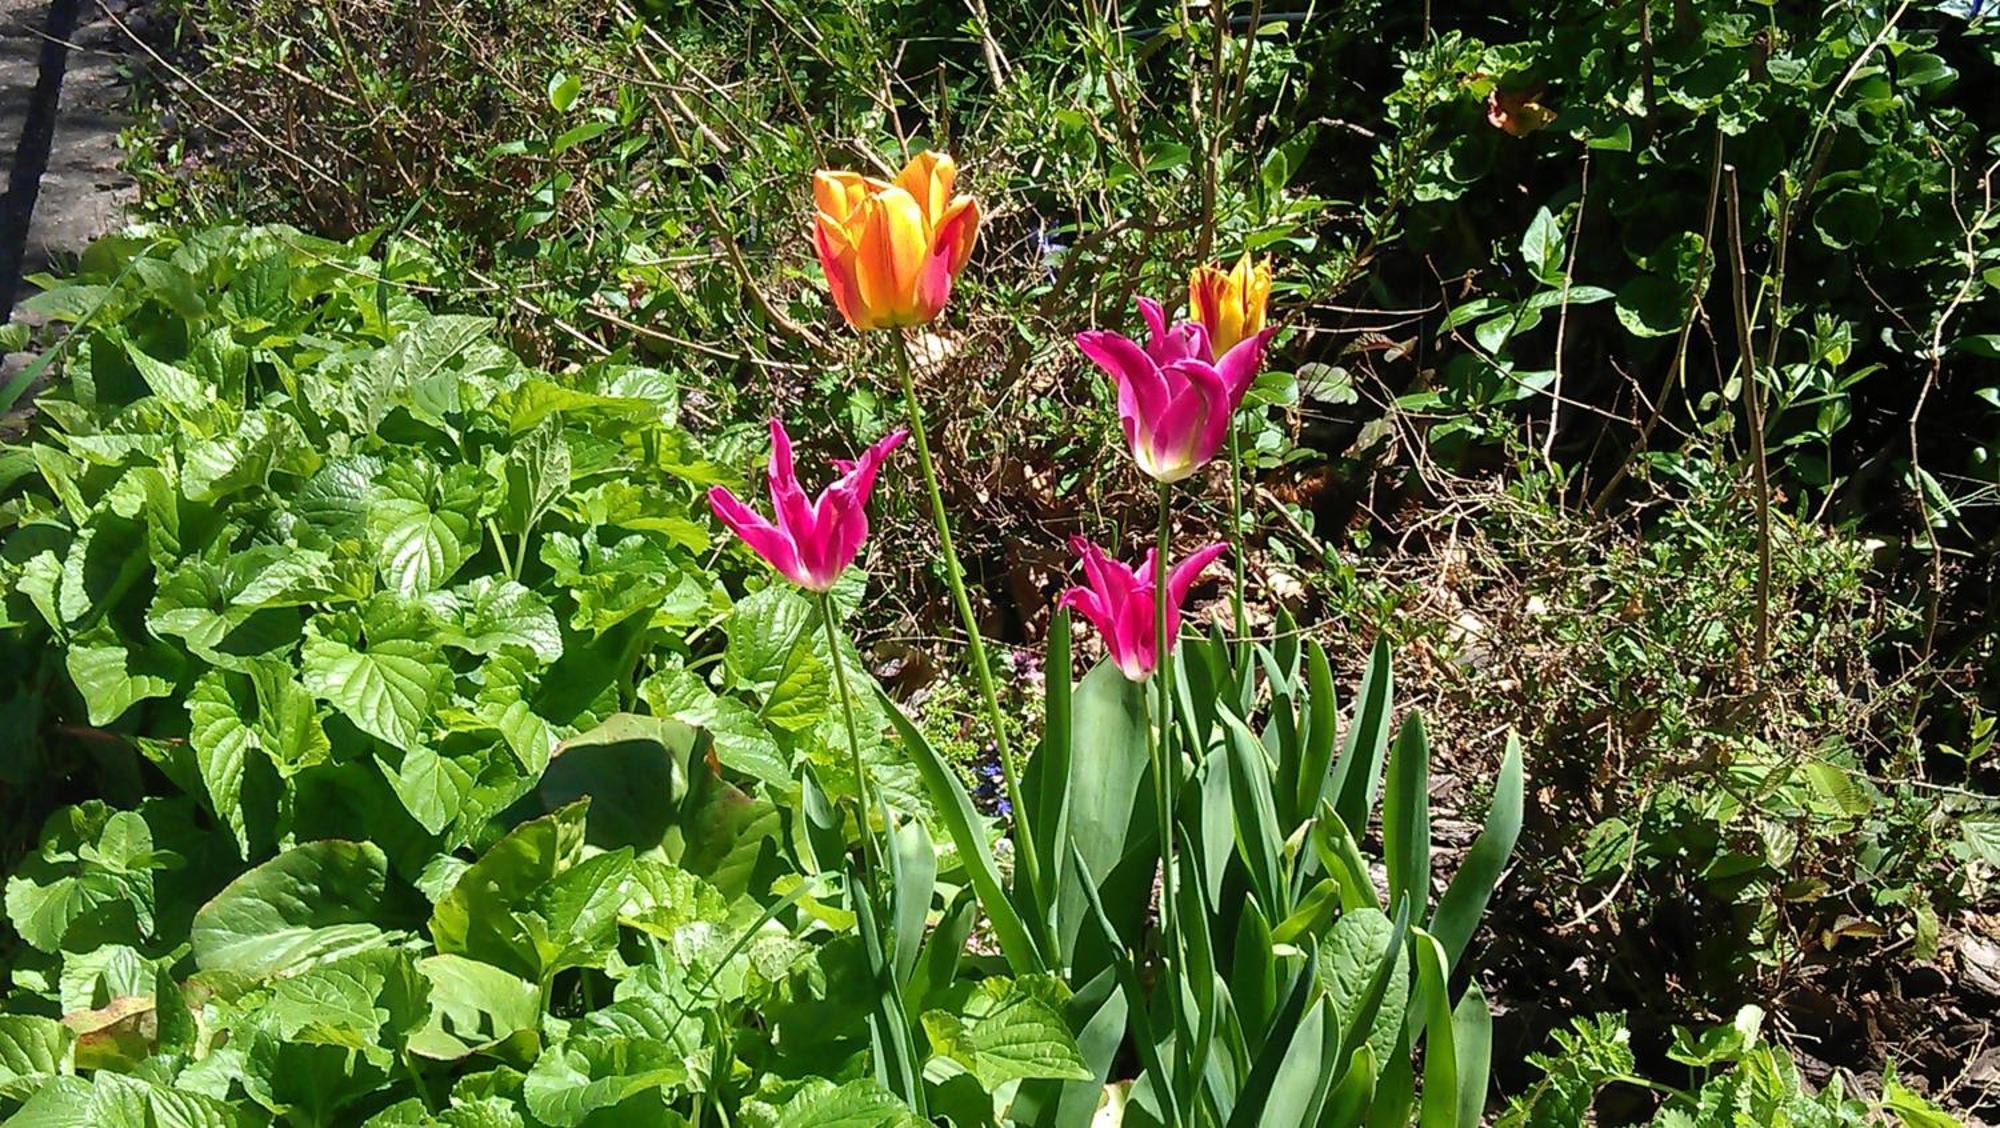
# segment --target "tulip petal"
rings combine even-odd
[[[865,227],[857,249],[857,276],[863,301],[877,325],[904,325],[917,323],[914,306],[915,290],[929,247],[922,212],[915,199],[898,187],[891,187],[872,197],[865,206]]]
[[[951,197],[951,191],[955,177],[955,165],[950,156],[927,150],[912,156],[894,183],[905,190],[921,207],[928,231],[941,221]]]
[[[1201,548],[1173,567],[1168,578],[1168,614],[1170,635],[1177,632],[1184,602],[1190,589],[1209,565],[1229,550],[1227,543],[1214,543]]]
[[[1134,341],[1114,332],[1093,330],[1079,333],[1075,339],[1081,351],[1113,378],[1119,388],[1119,409],[1121,418],[1137,426],[1142,433],[1151,433],[1153,423],[1169,404],[1168,386],[1156,364]]]
[[[1228,391],[1230,408],[1232,412],[1240,404],[1255,380],[1262,365],[1268,342],[1277,332],[1276,328],[1267,328],[1243,339],[1228,350],[1215,365]]]
[[[816,509],[797,480],[791,443],[781,421],[774,417],[770,422],[772,445],[767,471],[770,495],[779,527],[801,547],[814,536],[819,521]]]
[[[748,546],[782,575],[794,583],[804,584],[804,574],[796,547],[790,537],[743,503],[727,488],[718,486],[710,489],[708,495],[714,514]]]
[[[815,248],[835,304],[844,319],[857,330],[866,330],[874,327],[874,323],[862,301],[856,276],[856,254],[845,230],[824,210],[815,216],[814,231]]]
[[[837,225],[846,226],[850,224],[861,203],[870,193],[865,179],[853,172],[821,170],[814,173],[813,186],[815,202],[818,210],[832,218]]]
[[[1169,482],[1182,480],[1216,455],[1225,437],[1230,412],[1227,390],[1215,368],[1198,360],[1183,360],[1170,365],[1163,373],[1168,380],[1182,384],[1166,412],[1159,417],[1149,446],[1154,465],[1147,471],[1158,480]]]
[[[932,234],[932,240],[916,290],[915,304],[919,318],[925,322],[935,317],[948,303],[956,277],[967,261],[977,236],[980,214],[976,203],[969,197],[960,197],[945,213]]]

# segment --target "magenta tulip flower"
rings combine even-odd
[[[739,500],[728,488],[714,487],[708,493],[715,515],[786,579],[812,592],[829,591],[857,554],[869,530],[865,509],[881,464],[908,434],[898,429],[868,448],[857,461],[835,460],[841,476],[812,501],[808,499],[795,474],[790,440],[780,420],[771,420],[772,449],[768,469],[770,493],[776,516],[775,524]]]
[[[1275,329],[1266,329],[1243,339],[1218,359],[1212,359],[1207,331],[1196,322],[1168,323],[1162,306],[1144,297],[1138,302],[1149,329],[1149,342],[1144,346],[1114,331],[1085,331],[1076,337],[1079,348],[1118,383],[1120,420],[1133,454],[1142,471],[1162,484],[1184,480],[1215,456],[1226,441],[1230,416],[1243,400],[1261,365],[1265,348]]]
[[[1137,570],[1108,556],[1101,548],[1080,538],[1072,538],[1072,547],[1082,559],[1088,586],[1071,588],[1062,594],[1059,605],[1077,610],[1098,629],[1116,666],[1130,681],[1143,681],[1157,668],[1155,587],[1156,555],[1151,549]],[[1214,543],[1200,549],[1171,568],[1168,576],[1167,633],[1170,645],[1178,630],[1182,606],[1191,587],[1208,565],[1228,550],[1228,544]]]

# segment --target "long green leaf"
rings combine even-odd
[[[1306,647],[1306,695],[1298,773],[1293,799],[1293,822],[1284,828],[1288,833],[1316,811],[1329,783],[1329,774],[1337,736],[1337,698],[1329,662],[1323,647],[1315,640],[1308,640]]]
[[[876,916],[875,890],[851,861],[846,869],[850,908],[854,912],[874,989],[869,1024],[874,1051],[875,1078],[882,1085],[921,1111],[923,1099],[918,1067],[915,1061],[914,1040],[905,1010],[900,1001],[890,954],[886,951]]]
[[[1044,946],[1049,948],[1060,933],[1056,919],[1068,866],[1061,863],[1069,833],[1073,739],[1073,701],[1070,616],[1066,608],[1059,607],[1051,620],[1044,664],[1045,676],[1044,726],[1040,748],[1027,773],[1040,784],[1028,792],[1027,801],[1033,804],[1030,823],[1037,835],[1037,856],[1045,861],[1040,880],[1044,888],[1032,890],[1036,904],[1032,913],[1039,921]],[[1031,915],[1031,907],[1016,903],[1023,915]]]
[[[1350,912],[1363,907],[1380,908],[1379,897],[1357,843],[1344,822],[1334,812],[1330,803],[1322,800],[1321,815],[1312,832],[1313,847],[1320,863],[1340,887],[1343,912]]]
[[[1492,1043],[1492,1024],[1490,1011],[1478,984],[1469,985],[1452,1015],[1453,1039],[1457,1056],[1457,1128],[1479,1128],[1485,1110]]]
[[[1095,882],[1080,852],[1072,845],[1070,856],[1078,873],[1077,887],[1083,891],[1091,920],[1112,953],[1120,984],[1128,1003],[1127,1012],[1133,1041],[1143,1069],[1153,1076],[1156,1087],[1162,1092],[1170,1091],[1171,1079],[1158,1055],[1158,1041],[1152,1028],[1149,1013],[1136,966],[1098,896]],[[1171,1128],[1179,1123],[1178,1112],[1170,1099],[1163,1106]]]
[[[1278,999],[1277,969],[1269,924],[1254,894],[1250,894],[1238,920],[1229,986],[1237,1017],[1243,1027],[1246,1043],[1253,1052],[1264,1038]]]
[[[1374,805],[1382,762],[1388,744],[1393,697],[1393,679],[1387,640],[1378,640],[1363,680],[1345,745],[1333,773],[1332,798],[1337,813],[1357,840],[1366,837],[1369,813]]]
[[[1421,1128],[1456,1128],[1458,1113],[1458,1063],[1454,1040],[1453,1018],[1448,995],[1449,969],[1439,942],[1421,930],[1413,930],[1417,974],[1417,1005],[1412,1008],[1412,1018],[1422,1022],[1424,1047],[1423,1094],[1419,1115]]]
[[[1267,1041],[1264,1050],[1256,1059],[1239,1092],[1229,1123],[1229,1128],[1253,1128],[1264,1123],[1262,1118],[1289,1058],[1295,1039],[1289,1038],[1281,1040],[1274,1037]],[[1296,1031],[1305,1019],[1308,1005],[1318,993],[1312,976],[1302,976],[1273,1021],[1272,1031]],[[1315,1033],[1313,1058],[1318,1058],[1319,1036]]]
[[[894,931],[892,957],[895,982],[899,987],[909,981],[923,941],[925,924],[935,886],[936,854],[932,841],[920,820],[912,819],[900,826],[884,801],[880,806],[890,846],[889,854],[894,899],[893,910]]]
[[[1428,929],[1443,947],[1448,961],[1455,966],[1466,948],[1515,845],[1522,827],[1524,790],[1522,755],[1517,737],[1510,735],[1503,763],[1485,825],[1437,905]]]
[[[1372,1103],[1377,1081],[1377,1066],[1372,1050],[1365,1044],[1356,1048],[1348,1060],[1349,1064],[1329,1097],[1320,1123],[1328,1128],[1358,1128]]]
[[[1225,709],[1219,715],[1227,731],[1230,751],[1230,785],[1235,814],[1235,835],[1253,887],[1261,900],[1276,912],[1287,911],[1288,891],[1283,882],[1281,866],[1284,838],[1279,829],[1271,788],[1270,765],[1263,746],[1233,713]]]
[[[955,773],[900,708],[878,685],[877,696],[906,748],[959,855],[1010,967],[1018,974],[1031,974],[1045,970],[1043,959],[1006,892],[988,841],[981,831],[978,813]]]
[[[1409,903],[1412,916],[1421,913],[1429,901],[1430,840],[1428,784],[1428,747],[1420,717],[1413,713],[1404,723],[1390,755],[1382,812],[1383,853],[1391,904]]]
[[[1322,1056],[1325,1046],[1324,1030],[1328,1020],[1328,1006],[1322,998],[1314,1004],[1294,1031],[1277,1071],[1261,1113],[1256,1122],[1262,1128],[1306,1128],[1325,1071]]]

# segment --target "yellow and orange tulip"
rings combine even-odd
[[[892,183],[843,171],[818,171],[814,177],[816,250],[841,315],[857,330],[925,324],[935,318],[949,300],[954,281],[967,262],[976,241],[980,219],[978,203],[969,195],[954,195],[955,166],[950,157],[928,151],[915,155]]]
[[[1194,270],[1189,283],[1189,315],[1206,328],[1213,356],[1222,356],[1238,343],[1259,333],[1264,327],[1272,280],[1270,258],[1255,263],[1246,251],[1232,270],[1206,265]]]

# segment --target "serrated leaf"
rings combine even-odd
[[[597,1110],[612,1107],[641,1092],[680,1084],[687,1079],[687,1070],[673,1047],[652,1040],[613,1036],[572,1036],[539,1057],[523,1084],[523,1095],[533,1116],[555,1128],[576,1128]]]
[[[922,1123],[904,1102],[871,1077],[839,1084],[814,1076],[778,1111],[772,1128],[911,1128]]]
[[[302,684],[316,697],[333,706],[356,727],[405,751],[417,748],[450,687],[451,669],[442,656],[435,621],[422,607],[385,594],[374,597],[361,615],[346,612],[320,616],[309,623],[301,661]]]
[[[474,654],[491,655],[506,647],[519,647],[533,653],[542,663],[553,663],[561,657],[563,649],[561,627],[555,613],[542,596],[514,581],[492,576],[481,576],[454,591],[458,606],[463,638],[453,643]]]
[[[0,1015],[0,1100],[24,1101],[51,1079],[72,1073],[70,1050],[74,1037],[70,1029],[54,1019],[27,1015]]]
[[[1088,1080],[1093,1077],[1061,1013],[1048,1000],[1022,982],[1003,979],[982,980],[965,1017],[940,1010],[927,1011],[921,1018],[935,1055],[952,1059],[973,1073],[989,1091],[1010,1080],[1041,1078],[1057,1080]]]
[[[189,739],[211,810],[232,833],[240,858],[250,857],[246,820],[241,801],[243,781],[248,757],[255,748],[255,736],[243,716],[243,708],[231,690],[225,671],[210,669],[198,679],[186,702],[191,724]]]

